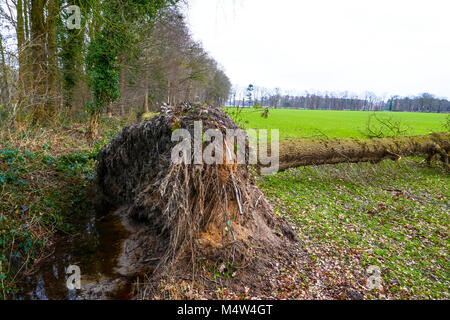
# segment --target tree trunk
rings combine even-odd
[[[17,22],[16,31],[18,54],[19,67],[18,90],[18,102],[19,110],[21,109],[25,101],[25,96],[26,92],[29,92],[30,86],[29,61],[27,53],[29,49],[26,45],[27,40],[26,36],[28,33],[28,14],[26,6],[26,0],[18,0],[16,4],[17,16]],[[17,114],[17,121],[20,122],[20,110]]]
[[[32,61],[33,85],[34,97],[32,115],[34,123],[45,119],[45,106],[46,84],[46,77],[47,71],[46,65],[45,42],[46,38],[44,12],[44,8],[45,0],[33,0],[31,8],[31,41]]]
[[[57,107],[60,107],[61,103],[60,91],[59,89],[57,55],[56,28],[56,24],[58,16],[59,10],[58,0],[49,0],[48,6],[47,29],[47,37],[48,59],[48,67],[47,78],[48,94],[45,113],[51,116],[54,116]]]
[[[87,137],[92,140],[94,140],[98,135],[100,120],[100,114],[96,112],[92,112],[90,116],[89,127],[87,134]]]
[[[363,140],[347,138],[343,139],[331,139],[327,140],[301,139],[280,141],[280,171],[295,167],[311,165],[332,164],[347,162],[355,163],[360,162],[378,162],[384,159],[392,159],[398,161],[404,156],[426,155],[429,164],[436,154],[440,157],[447,169],[450,169],[448,159],[450,148],[450,133],[436,133],[428,135],[410,137],[392,138],[382,138]]]
[[[122,65],[120,73],[120,77],[119,82],[121,99],[120,97],[120,105],[121,115],[124,116],[125,116],[125,102],[124,98],[125,88],[125,73],[124,66]]]
[[[20,84],[23,89],[24,87],[24,71],[26,62],[25,61],[24,47],[25,41],[25,34],[24,15],[24,11],[23,4],[22,0],[18,0],[16,8],[17,8],[17,27],[16,31],[17,39],[18,50],[19,62],[19,74]]]
[[[149,104],[148,100],[149,100],[149,79],[148,67],[146,67],[145,74],[144,84],[145,84],[144,102],[143,106],[144,112],[145,113],[149,113]]]
[[[106,113],[108,118],[112,118],[113,116],[113,107],[112,103],[111,103],[107,105],[106,109]]]
[[[171,103],[171,95],[170,97],[171,89],[171,85],[170,80],[168,80],[168,84],[167,97],[167,104],[170,105]]]
[[[3,38],[1,34],[0,35],[0,53],[2,72],[1,86],[1,90],[0,103],[4,105],[8,104],[10,99],[9,94],[8,72],[8,67],[7,69],[5,55],[3,44]]]
[[[148,86],[145,90],[144,99],[144,113],[149,113],[149,105],[148,101],[149,97],[149,91]]]
[[[30,37],[29,17],[29,10],[28,10],[30,6],[29,4],[29,0],[24,0],[23,3],[23,7],[24,25],[24,40],[25,42],[29,41]]]

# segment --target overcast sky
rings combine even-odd
[[[233,83],[244,87],[250,83],[271,88],[279,87],[285,90],[306,91],[347,91],[360,94],[366,91],[372,91],[379,95],[415,95],[425,91],[450,99],[450,1],[445,0],[262,0],[189,0],[188,21],[195,39],[201,41],[208,52],[221,64]]]

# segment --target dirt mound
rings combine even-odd
[[[226,136],[226,129],[238,129],[237,125],[220,110],[208,107],[195,106],[165,107],[160,115],[142,124],[136,124],[128,127],[107,146],[100,151],[97,170],[97,184],[106,202],[112,206],[126,208],[128,217],[138,223],[146,225],[146,234],[151,234],[151,242],[140,241],[140,247],[150,246],[148,252],[154,255],[156,251],[150,248],[158,247],[159,256],[150,256],[142,257],[143,261],[154,261],[152,269],[159,270],[161,274],[168,270],[195,270],[199,259],[243,266],[251,264],[255,268],[260,261],[262,268],[271,266],[270,260],[279,257],[290,259],[289,248],[293,246],[296,237],[291,227],[281,218],[273,214],[270,206],[262,193],[251,179],[246,165],[231,164],[174,164],[171,160],[172,150],[177,143],[171,141],[172,133],[175,129],[187,129],[191,134],[191,143],[194,144],[194,121],[201,121],[204,131],[211,128],[219,130]],[[203,149],[207,148],[209,142],[203,142]],[[190,155],[194,163],[194,150]],[[236,153],[236,147],[230,149]],[[248,147],[245,156],[248,158]]]

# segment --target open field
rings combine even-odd
[[[308,110],[276,109],[270,109],[268,119],[261,117],[261,112],[251,109],[242,109],[241,116],[247,128],[260,129],[266,129],[275,128],[280,130],[280,139],[312,137],[345,138],[349,137],[356,138],[365,138],[364,134],[369,117],[374,114],[373,112],[361,111]],[[410,127],[406,135],[419,135],[445,131],[445,125],[448,114],[426,113],[396,112],[379,112],[375,114],[384,118],[391,118],[395,121],[400,121],[403,128]]]

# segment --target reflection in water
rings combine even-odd
[[[35,292],[36,294],[34,298],[39,298],[43,300],[47,300],[46,294],[45,293],[44,282],[42,278],[42,275],[39,275],[36,286]]]
[[[18,298],[43,300],[52,299],[67,299],[71,300],[76,299],[81,296],[84,290],[69,290],[66,285],[68,276],[66,272],[69,265],[76,265],[80,267],[81,273],[82,287],[90,283],[95,283],[103,279],[108,278],[114,279],[119,277],[116,272],[118,258],[121,252],[123,243],[128,234],[121,222],[120,218],[113,213],[110,213],[105,216],[97,219],[94,214],[86,219],[76,223],[76,230],[80,230],[78,234],[62,239],[56,246],[53,256],[46,260],[36,273],[25,280],[24,286],[25,290],[23,296]]]

